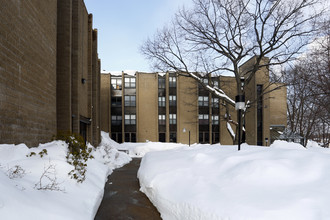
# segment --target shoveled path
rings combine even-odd
[[[137,158],[133,158],[133,160],[128,164],[121,168],[117,169],[109,176],[108,181],[105,185],[105,190],[103,199],[94,220],[128,220],[132,219],[137,220],[157,220],[161,219],[158,211],[143,193],[139,191],[140,186],[137,177],[137,172],[140,165],[141,159]]]

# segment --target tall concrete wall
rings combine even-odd
[[[224,105],[220,105],[220,113],[219,117],[220,129],[220,143],[226,145],[231,145],[233,144],[233,140],[231,136],[227,127],[227,119],[223,118],[230,115],[231,119],[235,121],[237,121],[237,112],[233,106],[227,104],[226,107]],[[222,76],[220,78],[220,87],[227,95],[233,99],[234,99],[237,94],[237,86],[236,81],[234,77],[230,77]],[[236,126],[230,123],[229,124],[234,132],[236,132]],[[227,116],[226,113],[226,108],[228,108],[229,113]],[[222,102],[221,99],[220,102]]]
[[[196,81],[190,77],[179,76],[177,81],[178,85],[177,101],[177,142],[187,144],[189,143],[189,131],[190,133],[190,144],[198,142],[198,91],[198,85]],[[185,132],[182,130],[185,129]]]
[[[16,144],[24,142],[28,145],[34,146],[41,142],[49,141],[56,132],[56,47],[57,1],[51,0],[45,0],[41,1],[33,0],[15,1],[11,0],[1,1],[0,14],[0,124],[0,143],[11,143]]]
[[[99,61],[97,51],[97,31],[93,29],[93,16],[88,13],[83,0],[58,0],[58,36],[57,46],[58,50],[57,73],[57,111],[58,122],[57,127],[59,131],[69,131],[75,133],[82,134],[91,144],[96,145],[100,142],[99,116],[100,74]]]
[[[72,127],[72,108],[71,110],[72,92],[71,68],[72,46],[72,1],[62,0],[58,0],[58,14],[57,23],[58,21],[57,30],[57,131],[71,131]]]
[[[98,43],[97,39],[98,33],[96,29],[95,28],[92,32],[92,49],[91,53],[92,57],[92,92],[91,90],[92,96],[92,116],[91,114],[92,120],[92,136],[91,143],[96,146],[100,141],[101,137],[100,136],[100,130],[101,132],[100,125],[100,89],[101,85],[100,72],[100,66],[101,64],[99,58],[98,60],[98,56],[97,49]]]
[[[73,125],[73,133],[80,133],[80,116],[83,116],[87,118],[92,118],[88,114],[88,86],[86,82],[84,84],[83,79],[87,79],[88,75],[88,14],[83,1],[81,0],[73,0],[72,3],[73,7],[72,8],[72,61],[71,65],[72,71],[72,103]],[[90,133],[90,130],[86,132]]]
[[[258,124],[257,123],[257,106],[258,108],[257,86],[260,85],[262,86],[262,145],[269,145],[270,135],[270,122],[269,124],[270,116],[270,108],[269,91],[270,87],[269,78],[269,73],[266,67],[263,67],[256,72],[254,76],[252,76],[250,81],[247,83],[245,91],[245,99],[251,103],[250,107],[247,111],[245,120],[246,136],[246,143],[251,144],[256,144],[258,136],[257,131]],[[245,63],[240,67],[242,71],[246,71],[252,69],[256,61],[255,56]],[[266,59],[261,62],[268,62],[268,60]]]
[[[110,95],[110,74],[101,74],[101,84],[100,99],[101,97],[100,104],[100,111],[101,111],[100,115],[102,119],[101,122],[100,126],[102,131],[109,132],[110,132],[110,125],[111,121],[110,112],[111,108],[110,103],[111,96]]]
[[[158,79],[157,74],[139,73],[137,75],[136,97],[137,109],[137,140],[140,142],[144,142],[147,140],[154,141],[158,141]]]
[[[100,95],[100,63],[97,52],[97,32],[92,27],[92,15],[88,14],[83,0],[27,0],[21,1],[5,0],[0,2],[0,127],[0,143],[25,143],[29,146],[35,146],[39,143],[49,141],[59,131],[65,131],[83,134],[90,143],[97,145],[100,141],[100,119],[99,115]]]
[[[287,126],[287,98],[286,100],[287,94],[287,87],[282,84],[274,84],[269,88],[272,90],[276,88],[278,88],[277,89],[271,92],[269,102],[270,100],[270,125],[274,125]]]

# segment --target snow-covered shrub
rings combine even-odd
[[[17,178],[21,178],[25,175],[25,171],[21,166],[17,165],[13,166],[15,167],[8,168],[7,172],[7,176],[11,179]]]
[[[63,191],[65,190],[59,187],[60,183],[58,183],[56,175],[57,174],[56,169],[56,165],[51,163],[50,160],[48,166],[45,166],[44,164],[44,170],[39,180],[35,185],[34,188],[38,190],[44,190],[59,191]]]
[[[45,155],[48,155],[48,153],[46,149],[43,149],[43,150],[38,153],[38,154],[41,158]],[[28,155],[25,156],[29,157],[36,156],[36,153],[35,152],[32,152]]]
[[[88,148],[83,137],[78,134],[74,134],[66,133],[62,132],[57,135],[55,139],[65,141],[68,145],[69,150],[66,157],[67,161],[69,164],[74,166],[74,169],[69,172],[68,174],[79,183],[81,183],[85,180],[85,176],[87,164],[88,159],[90,159],[94,158],[91,153],[92,152],[92,148]]]

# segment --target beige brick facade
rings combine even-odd
[[[20,1],[2,0],[0,10],[0,121],[0,143],[14,143],[16,144],[24,142],[30,145],[35,145],[40,142],[49,141],[56,132],[56,46],[57,12],[57,1],[49,0],[39,1],[33,0]]]
[[[100,64],[97,53],[97,31],[92,29],[92,16],[88,14],[83,0],[48,0],[38,1],[34,0],[18,1],[1,1],[0,15],[0,143],[12,143],[16,144],[24,142],[29,146],[35,146],[39,143],[49,141],[59,131],[68,131],[86,134],[86,139],[95,145],[100,142],[99,122],[100,68]]]
[[[190,135],[190,143],[211,143],[234,144],[228,131],[226,117],[230,116],[232,120],[237,121],[237,112],[234,106],[228,105],[228,115],[226,109],[218,99],[207,91],[193,79],[182,74],[168,73],[164,74],[136,72],[134,76],[124,74],[120,75],[102,74],[101,93],[102,100],[101,105],[102,130],[109,131],[112,138],[119,142],[144,142],[148,140],[152,141],[175,142],[188,144]],[[270,134],[271,125],[276,121],[286,127],[286,97],[285,88],[268,93],[274,86],[270,87],[268,71],[261,69],[256,74],[248,83],[245,90],[246,101],[250,101],[250,107],[246,113],[245,122],[246,131],[245,138],[246,143],[256,145],[269,145],[271,139]],[[205,78],[210,85],[217,83],[226,94],[233,99],[237,93],[237,86],[235,78],[222,76]],[[136,84],[132,88],[127,82],[132,78],[136,79]],[[251,59],[244,65],[249,65],[255,61]],[[136,120],[130,120],[132,113]],[[235,133],[236,126],[231,125]]]

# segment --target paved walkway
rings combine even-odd
[[[133,160],[128,164],[121,168],[117,169],[109,176],[108,181],[105,185],[105,189],[104,196],[98,211],[95,217],[95,220],[132,220],[130,219],[139,220],[157,220],[161,219],[158,211],[157,210],[143,193],[139,191],[140,186],[137,177],[137,172],[140,165],[141,159],[137,158],[133,158]]]

